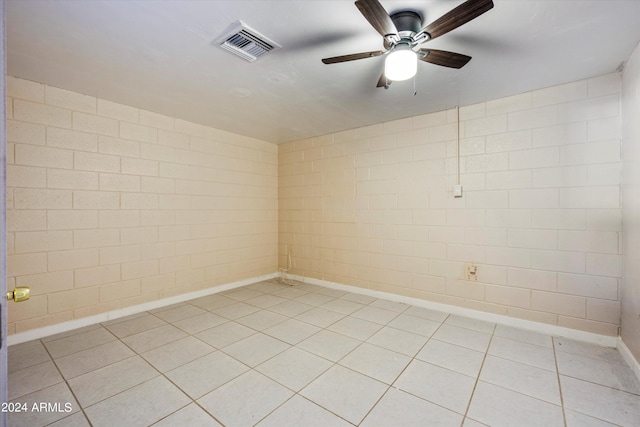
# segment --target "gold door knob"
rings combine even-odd
[[[30,288],[28,287],[17,287],[12,291],[7,292],[7,299],[9,300],[13,300],[16,302],[20,302],[28,300],[30,297]]]

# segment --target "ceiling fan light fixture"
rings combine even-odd
[[[396,47],[387,57],[385,61],[385,69],[384,73],[387,78],[392,81],[400,81],[412,78],[417,73],[417,63],[418,59],[416,54],[408,44],[401,44]]]

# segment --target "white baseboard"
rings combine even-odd
[[[621,348],[621,344],[626,349],[627,355],[621,350],[622,355],[634,361],[636,376],[640,368],[628,349],[617,337],[603,335],[501,315],[409,297],[347,285],[302,276],[290,275],[297,281],[346,291],[413,305],[443,312],[532,331],[544,334],[572,339],[608,347]],[[279,277],[279,273],[273,273],[268,275],[246,279],[198,291],[188,293],[112,311],[14,334],[7,337],[8,346],[33,340],[119,318],[221,292],[261,281]]]
[[[301,276],[291,275],[294,279],[302,282],[346,291],[413,305],[438,311],[467,317],[475,319],[528,330],[544,334],[586,342],[602,346],[616,348],[618,343],[618,337],[602,335],[569,328],[501,315],[445,304],[379,291],[347,285]]]
[[[624,342],[621,337],[618,337],[617,348],[627,363],[631,368],[640,382],[640,361],[637,360],[629,349]]]
[[[95,315],[81,318],[10,335],[7,338],[7,345],[9,346],[33,340],[38,339],[111,320],[171,305],[251,284],[261,281],[279,277],[279,273],[272,273],[272,274],[246,279],[217,286],[201,290],[178,295],[166,298]]]

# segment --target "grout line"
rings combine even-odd
[[[478,383],[480,380],[480,376],[484,367],[485,362],[492,342],[495,335],[496,325],[494,325],[493,330],[491,334],[489,342],[484,353],[483,359],[477,374],[477,376],[471,393],[469,399],[463,418],[463,425],[464,421],[468,417],[468,413],[475,394]]]
[[[37,340],[40,341],[55,367],[66,386],[69,391],[75,400],[80,412],[82,413],[85,419],[90,426],[93,426],[88,416],[85,411],[85,408],[81,404],[75,392],[61,371],[57,363],[56,364],[56,359],[52,356],[45,344],[42,340]],[[60,420],[67,418],[66,416]],[[70,414],[70,416],[74,414]]]
[[[560,406],[561,406],[564,425],[566,427],[567,425],[566,415],[565,411],[564,398],[562,391],[562,387],[560,379],[560,375],[559,371],[557,358],[556,354],[555,337],[551,337],[552,341],[552,347],[554,358],[554,365],[555,363],[557,381],[560,400]]]

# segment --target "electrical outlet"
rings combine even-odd
[[[478,266],[475,264],[465,264],[464,278],[468,281],[478,281]]]

